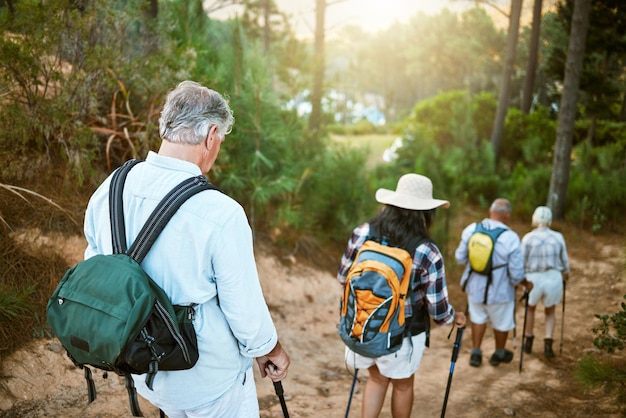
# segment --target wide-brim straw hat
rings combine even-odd
[[[377,190],[375,197],[377,202],[405,209],[414,210],[430,210],[440,207],[447,208],[451,205],[447,200],[434,199],[432,193],[432,183],[430,179],[422,175],[411,173],[402,176],[399,180],[395,191],[382,188]]]

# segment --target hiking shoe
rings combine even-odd
[[[494,352],[489,361],[489,363],[493,366],[497,366],[502,362],[506,363],[510,363],[512,361],[513,357],[513,352],[509,351],[510,350],[505,350],[504,356],[500,357]]]
[[[469,361],[470,366],[476,367],[480,367],[482,362],[482,355],[478,353],[472,353]]]
[[[528,334],[525,338],[524,345],[524,352],[527,354],[531,354],[532,350],[533,343],[534,339],[534,336],[528,336]]]
[[[545,338],[544,341],[545,346],[544,347],[544,356],[547,358],[553,358],[555,355],[552,349],[553,339],[549,338]]]

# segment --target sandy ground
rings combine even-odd
[[[597,322],[593,314],[618,312],[626,290],[624,237],[613,235],[596,236],[577,230],[565,233],[572,264],[571,280],[567,287],[564,336],[561,342],[562,308],[558,306],[555,348],[556,358],[547,361],[543,356],[543,308],[538,308],[535,332],[538,336],[533,354],[523,356],[523,370],[519,373],[519,364],[524,306],[518,303],[516,338],[510,333],[507,348],[516,350],[513,363],[492,367],[487,360],[494,347],[490,328],[483,343],[484,356],[482,368],[473,368],[468,365],[471,333],[466,329],[451,383],[446,413],[450,417],[615,417],[622,416],[612,397],[599,390],[586,390],[576,383],[572,375],[575,363],[584,353],[594,352],[592,328]],[[340,289],[332,273],[310,268],[301,263],[287,264],[259,248],[257,261],[263,288],[283,345],[291,356],[292,364],[288,377],[283,382],[289,412],[292,417],[341,417],[345,416],[352,380],[352,371],[347,369],[343,360],[343,345],[336,333]],[[105,380],[99,375],[95,378],[98,395],[96,401],[88,405],[85,384],[81,371],[74,368],[56,340],[38,339],[5,361],[0,379],[0,417],[84,417],[88,418],[131,417],[123,380],[114,375]],[[451,367],[451,356],[456,329],[448,340],[449,327],[433,327],[430,346],[416,375],[413,417],[440,417]],[[260,379],[255,369],[261,417],[283,417],[282,411],[270,380]],[[64,241],[63,251],[70,264],[80,259],[84,245],[81,237]],[[362,391],[368,372],[360,371],[349,417],[360,416]],[[459,288],[458,277],[449,277],[450,298],[457,307],[464,308],[465,299]],[[140,398],[140,404],[146,417],[158,417],[158,410]],[[389,392],[381,417],[389,417]],[[512,226],[521,235],[530,229],[525,225]]]

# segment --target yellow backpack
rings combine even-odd
[[[506,266],[506,264],[495,266],[493,264],[493,253],[496,242],[498,238],[507,228],[497,227],[499,228],[489,229],[481,222],[477,223],[474,231],[468,241],[468,257],[470,268],[470,274],[463,287],[464,291],[471,277],[472,273],[476,273],[487,276],[487,284],[485,288],[484,303],[486,303],[488,290],[489,286],[492,282],[492,276],[493,270]]]

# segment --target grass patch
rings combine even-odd
[[[385,149],[389,148],[397,137],[395,134],[375,134],[353,135],[343,135],[331,134],[331,140],[335,143],[357,148],[365,149],[368,156],[367,163],[370,168],[383,162],[382,156]]]

